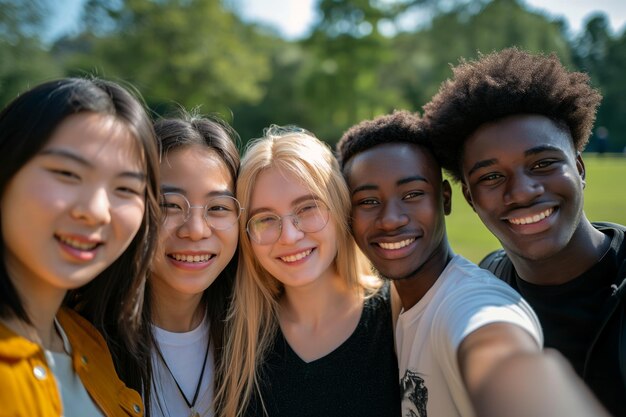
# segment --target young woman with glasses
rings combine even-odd
[[[237,184],[237,195],[244,209],[240,224],[241,256],[230,315],[229,334],[223,366],[224,377],[217,398],[225,417],[258,416],[399,416],[398,372],[393,347],[388,287],[379,291],[380,283],[370,276],[366,279],[358,273],[362,270],[349,227],[350,198],[336,161],[328,146],[306,131],[294,127],[282,128],[273,125],[265,132],[265,136],[252,142],[244,156]]]
[[[105,340],[89,322],[62,305],[64,300],[82,303],[84,299],[72,290],[82,287],[80,292],[98,294],[86,308],[92,312],[100,311],[112,299],[117,300],[106,321],[118,323],[118,336],[133,352],[138,340],[136,332],[141,312],[135,301],[142,298],[146,274],[156,243],[158,220],[157,150],[151,122],[139,100],[118,84],[96,79],[67,78],[44,83],[20,95],[0,113],[0,198],[2,259],[0,263],[0,415],[15,416],[140,416],[144,413],[139,394],[125,386],[118,378]],[[94,322],[100,329],[106,326],[102,319]]]
[[[232,128],[218,118],[202,117],[181,112],[180,117],[166,118],[155,122],[155,132],[161,147],[160,177],[161,185],[161,227],[157,252],[154,257],[147,285],[143,308],[146,324],[142,336],[146,342],[142,359],[134,361],[129,357],[120,362],[122,377],[134,385],[142,388],[147,410],[150,416],[214,416],[213,395],[216,378],[215,370],[222,358],[222,348],[225,342],[224,325],[235,276],[240,210],[240,206],[235,197],[235,183],[239,167],[239,155],[236,143],[238,136]]]

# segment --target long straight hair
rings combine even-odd
[[[161,160],[166,159],[169,152],[193,146],[202,146],[215,153],[227,168],[234,186],[238,174],[240,161],[238,148],[239,136],[227,123],[216,117],[202,116],[180,110],[176,117],[164,118],[155,122],[154,126],[161,153]],[[143,301],[142,318],[143,324],[139,330],[139,335],[145,342],[139,355],[131,355],[122,348],[118,352],[118,371],[123,381],[137,389],[142,390],[144,401],[145,414],[149,417],[150,411],[151,394],[153,389],[153,371],[151,357],[152,350],[157,349],[156,341],[151,327],[153,306],[149,279],[146,285],[146,294]],[[215,280],[202,294],[201,304],[206,310],[206,316],[210,324],[210,336],[216,370],[220,370],[225,340],[225,325],[228,308],[233,290],[237,265],[237,252]],[[214,379],[216,387],[221,379],[218,371]]]
[[[358,278],[362,270],[354,241],[350,232],[348,220],[351,206],[349,191],[341,174],[336,160],[328,146],[305,130],[291,126],[286,127],[272,126],[265,131],[264,136],[250,143],[244,155],[237,183],[237,197],[244,209],[244,214],[249,213],[252,194],[256,179],[261,172],[273,167],[292,173],[316,195],[330,209],[330,219],[336,226],[338,251],[334,261],[338,273],[352,289],[362,294],[374,292],[376,288],[369,286]],[[260,395],[259,372],[266,354],[271,347],[278,327],[278,301],[284,291],[282,284],[262,267],[254,255],[246,229],[246,224],[249,216],[245,215],[240,218],[240,243],[239,266],[235,283],[235,290],[229,314],[228,338],[221,372],[223,379],[216,395],[216,401],[223,417],[238,417],[243,415],[252,395]]]
[[[158,237],[157,230],[159,220],[157,167],[158,163],[158,154],[151,121],[145,110],[139,95],[113,82],[99,79],[67,78],[43,83],[22,94],[7,106],[0,114],[0,195],[4,195],[8,183],[19,170],[42,149],[49,140],[58,126],[69,116],[80,113],[95,113],[113,116],[127,128],[136,142],[146,178],[145,210],[139,230],[123,254],[90,282],[78,290],[69,291],[64,303],[74,306],[79,305],[83,308],[81,312],[103,332],[112,327],[116,329],[115,336],[135,352],[139,342],[135,331],[140,325],[141,309],[147,272]],[[17,293],[8,276],[4,263],[0,261],[0,317],[13,315],[29,323],[29,318]],[[5,245],[0,233],[0,251],[4,252]]]

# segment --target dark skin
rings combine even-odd
[[[415,305],[433,285],[452,257],[452,253],[447,240],[444,217],[451,211],[451,190],[448,182],[442,180],[440,168],[430,153],[415,145],[405,144],[378,145],[351,158],[348,169],[348,181],[352,197],[352,228],[358,245],[382,275],[393,280],[404,308],[408,309]]]
[[[593,228],[583,211],[583,190],[585,183],[585,167],[581,157],[574,148],[569,131],[544,116],[536,115],[516,115],[480,126],[465,142],[462,164],[464,178],[462,187],[464,196],[490,231],[498,238],[521,278],[528,282],[540,285],[558,285],[574,279],[598,261],[608,248],[610,238]]]
[[[448,182],[442,180],[440,167],[429,151],[417,145],[406,143],[394,143],[375,146],[354,156],[346,168],[348,182],[352,197],[352,227],[356,242],[381,275],[393,280],[405,310],[415,305],[434,284],[453,256],[446,237],[444,217],[450,212],[451,191]],[[532,336],[520,327],[507,323],[495,323],[484,326],[468,335],[457,349],[458,362],[466,388],[472,397],[478,393],[493,369],[510,356],[522,353],[538,353],[540,348]]]

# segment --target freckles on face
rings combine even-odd
[[[14,176],[8,184],[1,201],[3,239],[6,244],[4,256],[8,271],[12,279],[37,280],[41,285],[64,291],[85,284],[115,261],[129,245],[141,226],[145,208],[145,166],[135,139],[124,125],[113,117],[92,113],[80,113],[68,117],[59,125],[41,151],[31,158]]]

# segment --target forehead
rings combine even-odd
[[[492,153],[498,153],[506,155],[522,155],[528,150],[540,146],[548,146],[560,149],[567,153],[575,153],[573,141],[567,128],[561,126],[547,117],[540,115],[516,115],[501,119],[497,121],[483,124],[467,139],[464,145],[464,159],[475,157],[479,158]]]
[[[139,168],[145,165],[143,151],[138,140],[125,123],[114,116],[92,112],[84,112],[71,115],[65,118],[53,132],[43,149],[58,148],[66,148],[78,153],[87,160],[95,162],[110,162],[114,161],[129,168]]]
[[[294,173],[288,170],[273,166],[263,170],[256,177],[252,186],[251,201],[251,208],[253,209],[262,206],[268,208],[276,208],[288,206],[301,197],[312,195],[312,191],[302,179]]]
[[[229,184],[233,183],[229,170],[225,163],[214,150],[202,145],[195,145],[184,146],[170,150],[162,157],[160,167],[161,179],[165,182],[169,180],[180,179],[186,179],[192,182],[200,182],[212,181],[223,182]]]
[[[364,184],[370,184],[375,185],[390,181],[394,182],[401,179],[416,176],[422,177],[432,184],[439,182],[441,175],[441,168],[429,150],[419,145],[407,143],[391,143],[376,146],[354,156],[349,163],[347,175],[349,185],[351,189]]]

